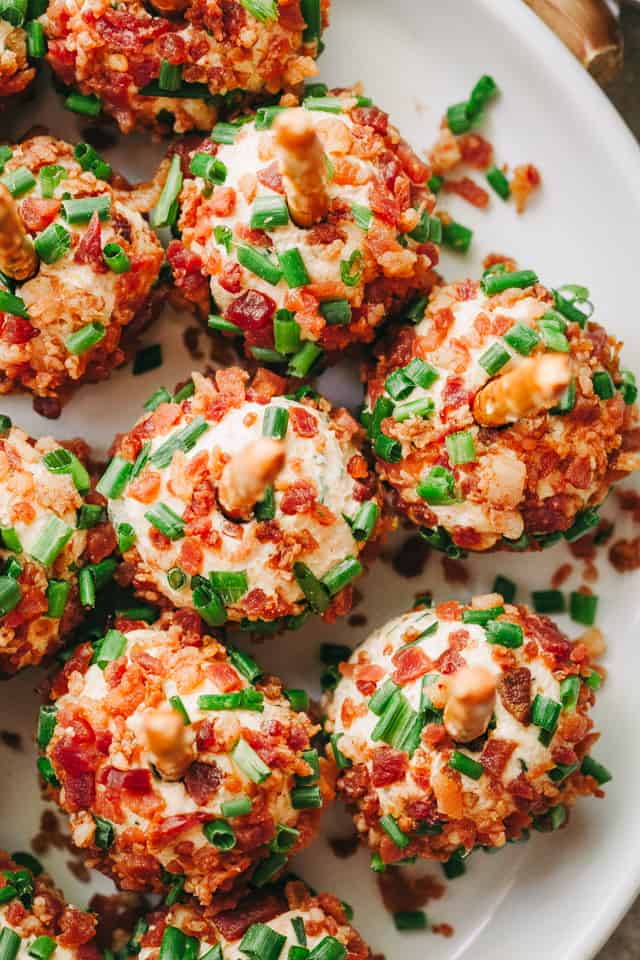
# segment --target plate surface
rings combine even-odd
[[[446,104],[463,99],[481,73],[492,72],[503,92],[483,131],[495,145],[498,162],[535,162],[543,172],[544,188],[523,218],[495,197],[484,214],[453,198],[446,205],[452,214],[476,230],[473,258],[444,257],[444,273],[451,280],[479,270],[483,255],[496,250],[516,257],[523,267],[534,267],[547,285],[578,281],[590,287],[599,320],[626,341],[625,364],[640,370],[640,337],[636,329],[637,225],[640,221],[640,152],[608,101],[550,32],[517,0],[449,0],[441,3],[407,0],[334,0],[334,16],[322,65],[323,80],[344,85],[358,78],[419,150],[429,147]],[[348,820],[337,807],[327,816],[323,838],[294,865],[311,884],[334,892],[355,906],[355,922],[373,948],[390,959],[491,960],[586,960],[593,956],[629,904],[640,883],[640,766],[637,762],[637,679],[640,669],[638,574],[616,575],[604,556],[597,588],[600,598],[599,622],[610,644],[605,666],[611,670],[594,715],[603,735],[596,754],[615,774],[604,801],[580,802],[568,829],[557,835],[534,835],[528,846],[514,846],[496,856],[474,855],[464,876],[427,908],[432,922],[453,924],[453,939],[430,934],[398,934],[384,911],[364,851],[346,860],[335,859],[325,838],[348,833]],[[308,624],[303,631],[268,643],[256,653],[263,664],[284,676],[289,684],[317,691],[319,643],[325,640],[355,644],[374,628],[410,605],[414,594],[429,587],[439,599],[489,590],[496,572],[506,573],[519,583],[519,599],[527,600],[529,590],[548,586],[550,573],[572,558],[561,543],[541,556],[492,556],[468,560],[469,583],[448,587],[442,577],[441,558],[433,554],[419,578],[402,580],[385,561],[377,563],[363,585],[366,626]],[[164,367],[135,379],[125,367],[109,383],[83,388],[54,424],[34,416],[28,398],[5,398],[1,409],[30,432],[83,437],[103,454],[116,432],[127,429],[139,414],[143,400],[161,383],[169,386],[186,375],[193,363],[182,342],[183,327],[193,321],[165,313],[146,341],[164,343]],[[0,740],[0,846],[27,850],[42,814],[34,768],[33,735],[41,674],[28,672],[0,689],[0,730],[22,733],[23,746],[19,752]],[[41,81],[36,98],[9,121],[16,135],[40,123],[59,136],[80,140],[79,125]],[[106,153],[131,180],[148,177],[164,148],[136,135]],[[108,881],[93,876],[90,885],[80,883],[68,869],[69,853],[51,848],[42,859],[69,897],[84,907],[94,890],[111,891]],[[333,370],[323,378],[325,390],[338,402],[358,403],[359,389],[352,372]],[[616,537],[626,534],[612,496],[602,513],[616,522]],[[581,583],[581,563],[574,560],[574,572],[565,590]],[[568,621],[560,624],[575,636],[580,630]],[[419,868],[439,877],[438,866]]]

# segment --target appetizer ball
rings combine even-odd
[[[36,71],[29,58],[34,55],[29,49],[29,44],[33,43],[33,29],[40,35],[36,42],[42,42],[42,27],[36,22],[32,22],[25,27],[21,16],[16,6],[14,19],[15,23],[0,17],[0,113],[9,107],[14,101],[4,98],[11,98],[25,90],[33,81]]]
[[[110,187],[111,168],[89,144],[70,145],[47,136],[37,136],[9,149],[0,181],[0,272],[5,276],[0,284],[0,393],[28,390],[35,396],[35,409],[47,416],[59,416],[61,402],[78,382],[104,379],[125,358],[120,342],[127,325],[138,328],[150,312],[153,285],[157,280],[164,255],[158,241],[134,205],[127,205],[127,192]]]
[[[198,957],[209,954],[222,960],[237,960],[248,957],[264,960],[282,960],[306,957],[323,960],[367,960],[371,955],[368,947],[349,923],[342,902],[330,894],[314,895],[302,881],[290,881],[283,887],[270,887],[252,892],[232,909],[224,910],[215,916],[192,903],[163,908],[149,915],[145,932],[133,941],[141,960],[158,960],[159,956],[175,959],[185,955],[180,951],[195,938]]]
[[[538,283],[533,271],[487,273],[480,283],[468,280],[442,287],[432,294],[422,320],[396,331],[368,384],[368,411],[365,415],[380,474],[395,490],[397,507],[423,528],[425,536],[437,547],[484,550],[498,544],[522,548],[547,545],[564,534],[571,540],[599,520],[594,509],[604,500],[613,482],[638,467],[636,386],[633,374],[619,366],[620,343],[588,318],[588,311],[574,298],[575,288],[550,292]]]
[[[445,861],[470,852],[475,846],[500,847],[508,840],[521,839],[531,825],[545,830],[563,825],[577,796],[597,793],[609,774],[587,754],[596,738],[588,712],[601,676],[590,667],[584,644],[570,642],[548,618],[532,614],[526,607],[507,604],[499,593],[475,598],[469,607],[453,601],[407,613],[374,632],[341,668],[342,676],[329,707],[328,729],[332,734],[332,748],[342,773],[337,786],[353,814],[357,829],[384,865],[412,856]]]
[[[327,774],[328,766],[309,742],[318,729],[304,712],[294,712],[277,678],[265,675],[251,658],[200,633],[200,620],[192,611],[166,614],[153,628],[130,621],[119,621],[96,646],[80,645],[52,686],[53,705],[42,707],[37,739],[44,753],[45,774],[61,807],[70,814],[72,839],[86,854],[88,862],[113,878],[123,889],[159,891],[176,885],[208,904],[213,896],[241,888],[251,879],[270,878],[280,872],[288,856],[307,846],[317,833],[321,809],[334,795]]]
[[[435,200],[428,187],[430,172],[390,123],[388,115],[352,90],[337,90],[326,96],[308,96],[301,107],[265,107],[253,118],[243,116],[234,124],[216,125],[210,137],[188,155],[189,173],[181,187],[179,224],[181,239],[170,244],[168,254],[178,289],[212,316],[210,327],[243,338],[248,353],[261,361],[289,362],[291,375],[305,376],[324,351],[337,351],[354,342],[369,342],[384,319],[430,286],[438,252],[431,240],[440,238],[441,222],[430,216]],[[180,185],[179,157],[174,158],[175,177],[168,176],[161,214],[173,208],[173,200]]]
[[[106,511],[95,500],[86,466],[88,452],[85,443],[78,441],[63,445],[51,438],[32,439],[2,416],[0,424],[0,557],[2,564],[0,579],[0,675],[9,675],[28,665],[36,665],[46,656],[56,651],[81,618],[82,604],[91,605],[98,589],[111,578],[117,562],[109,556],[116,546],[115,535],[106,520]]]
[[[320,51],[320,36],[328,21],[329,0],[167,0],[156,0],[147,6],[140,0],[127,0],[115,7],[106,0],[52,0],[42,19],[48,39],[48,61],[63,83],[81,90],[70,98],[72,109],[95,116],[102,110],[114,118],[125,134],[137,126],[182,131],[211,129],[219,108],[260,94],[273,95],[283,89],[297,88],[318,72],[314,61]]]
[[[9,960],[22,960],[28,958],[47,958],[55,954],[56,960],[99,960],[101,955],[94,941],[97,917],[66,903],[61,893],[42,871],[36,859],[27,855],[14,854],[20,862],[16,862],[5,851],[0,851],[0,933],[3,956]]]
[[[310,612],[322,613],[329,621],[351,609],[352,582],[363,570],[357,554],[380,529],[380,502],[375,478],[359,449],[362,431],[345,409],[332,411],[327,402],[305,388],[298,396],[284,395],[285,380],[266,370],[258,370],[253,378],[238,368],[227,368],[207,378],[195,373],[182,402],[163,402],[117,442],[115,456],[97,487],[109,500],[109,511],[126,563],[132,566],[134,587],[148,600],[168,600],[176,607],[194,608],[210,626],[221,626],[227,619],[251,628],[265,622],[297,627]]]

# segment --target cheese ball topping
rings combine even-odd
[[[315,75],[321,34],[328,22],[329,0],[260,0],[162,0],[155,0],[150,9],[138,0],[127,0],[115,7],[107,0],[53,0],[41,19],[48,39],[48,61],[63,83],[77,86],[88,102],[86,110],[102,110],[114,118],[125,134],[140,126],[180,132],[211,129],[221,106],[229,107],[248,95],[271,94],[301,86],[306,79]]]
[[[27,665],[35,665],[58,648],[67,634],[78,624],[82,613],[81,601],[91,607],[97,590],[111,579],[117,563],[110,555],[117,544],[113,532],[106,522],[106,512],[90,491],[91,483],[86,467],[87,449],[83,442],[75,441],[63,446],[52,438],[32,439],[19,429],[11,427],[4,416],[0,441],[0,556],[2,567],[0,578],[0,674],[12,674]]]
[[[31,960],[35,957],[48,957],[54,955],[57,960],[99,960],[101,954],[94,941],[96,917],[66,903],[61,893],[41,870],[39,862],[29,855],[14,854],[21,862],[15,862],[5,851],[0,851],[0,925],[3,955],[11,960]]]
[[[94,648],[88,643],[78,648],[52,686],[53,705],[42,708],[37,738],[57,800],[70,815],[73,842],[86,853],[89,864],[108,874],[124,889],[161,890],[178,886],[208,904],[213,896],[279,873],[288,856],[307,846],[318,830],[321,808],[333,797],[325,762],[309,744],[317,729],[305,713],[294,713],[277,679],[264,675],[252,659],[230,647],[229,652],[211,636],[201,636],[199,618],[190,611],[165,616],[154,628],[120,620]]]
[[[27,32],[21,22],[14,24],[1,17],[0,22],[0,112],[11,102],[1,100],[20,93],[30,85],[35,76],[35,68],[30,64],[27,49]]]
[[[103,379],[125,359],[120,344],[124,328],[134,320],[143,321],[151,305],[152,287],[158,277],[163,255],[159,243],[141,215],[127,204],[127,191],[117,191],[90,170],[109,178],[112,170],[88,144],[72,145],[41,135],[14,146],[0,178],[0,268],[17,283],[0,285],[0,393],[27,390],[34,394],[36,410],[48,416],[58,416],[62,399],[78,382]]]
[[[199,956],[211,955],[219,960],[246,960],[246,956],[259,957],[263,960],[277,960],[300,955],[337,960],[367,960],[371,955],[369,949],[348,921],[343,903],[331,894],[313,895],[302,881],[290,881],[283,887],[268,887],[253,892],[231,908],[215,914],[192,903],[178,904],[168,909],[162,908],[148,915],[141,934],[135,934],[130,942],[142,960],[157,960],[161,952],[175,960],[184,960],[195,937]]]
[[[591,321],[570,290],[548,292],[531,271],[487,274],[480,284],[470,279],[439,288],[431,297],[423,318],[415,326],[398,329],[369,380],[367,421],[380,475],[394,488],[398,507],[423,528],[426,539],[439,548],[485,550],[497,544],[516,547],[545,546],[564,535],[571,540],[599,521],[594,509],[604,500],[613,482],[638,467],[636,386],[633,374],[619,366],[620,343]]]
[[[148,599],[169,599],[174,606],[195,608],[210,626],[221,626],[226,620],[239,621],[249,629],[267,621],[295,627],[312,611],[331,619],[351,608],[352,581],[363,571],[357,554],[380,529],[380,502],[375,479],[358,447],[362,431],[344,408],[332,412],[327,402],[303,388],[299,401],[284,393],[287,381],[262,369],[252,379],[239,368],[228,368],[207,379],[194,373],[189,397],[181,402],[162,403],[119,440],[115,457],[97,488],[109,498],[109,512],[126,560],[133,568],[133,586]]]
[[[262,362],[289,363],[289,374],[304,377],[325,350],[337,352],[352,342],[370,342],[379,324],[432,284],[431,267],[437,262],[440,221],[430,216],[436,200],[427,185],[430,172],[390,123],[388,115],[352,90],[341,90],[304,99],[302,108],[267,107],[215,130],[188,158],[190,175],[185,178],[180,196],[179,239],[169,245],[168,254],[177,287],[207,315],[213,311],[210,326],[232,336],[243,336],[247,352]]]
[[[474,599],[469,607],[453,601],[409,612],[374,632],[340,669],[342,676],[329,705],[327,730],[332,733],[332,751],[342,772],[337,787],[352,811],[356,827],[383,865],[413,856],[444,861],[468,854],[475,846],[500,847],[508,840],[523,839],[531,825],[542,830],[561,827],[578,795],[596,793],[610,775],[587,754],[595,739],[588,713],[601,678],[590,666],[585,645],[571,643],[548,618],[532,614],[526,607],[506,604],[498,593]]]

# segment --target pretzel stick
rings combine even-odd
[[[218,487],[218,499],[223,509],[228,515],[237,519],[248,519],[254,506],[263,496],[267,487],[272,484],[284,465],[285,459],[285,447],[282,441],[264,437],[250,444],[230,459],[224,467]]]
[[[473,412],[476,422],[485,427],[498,426],[514,422],[522,418],[531,417],[555,405],[571,380],[571,361],[566,354],[543,354],[525,360],[511,371],[490,381],[475,397]]]
[[[328,213],[330,200],[328,192],[324,149],[311,118],[304,108],[286,110],[280,114],[274,126],[276,150],[279,156],[281,172],[291,217],[298,226],[307,228],[324,219]]]
[[[144,715],[144,731],[148,750],[154,757],[154,765],[165,780],[176,781],[182,778],[195,757],[193,730],[186,726],[182,717],[177,711],[170,708],[147,710]]]
[[[36,272],[38,267],[38,258],[32,242],[25,229],[13,198],[5,186],[0,184],[0,270],[7,276],[18,281],[26,280]]]
[[[485,733],[494,711],[496,695],[496,678],[483,667],[465,667],[453,674],[449,682],[448,698],[444,709],[443,718],[445,729],[454,740],[460,742],[471,742]]]

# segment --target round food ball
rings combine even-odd
[[[58,417],[63,400],[79,382],[105,379],[113,368],[125,362],[121,342],[126,326],[137,332],[149,316],[163,255],[161,246],[126,191],[110,186],[111,168],[88,144],[71,145],[47,136],[37,136],[13,147],[0,182],[0,270],[9,280],[0,282],[0,393],[11,393],[26,390],[35,395],[34,407],[45,416]]]
[[[411,611],[376,630],[341,668],[342,677],[329,705],[327,730],[332,733],[333,752],[342,771],[337,788],[354,816],[354,823],[382,866],[411,856],[444,861],[463,857],[477,846],[500,847],[510,840],[525,839],[531,826],[545,831],[565,824],[569,808],[579,795],[597,794],[610,775],[588,755],[596,736],[588,714],[601,676],[590,666],[585,645],[569,641],[548,618],[532,614],[525,606],[506,604],[498,593],[474,598],[470,606],[453,601]]]
[[[125,134],[139,126],[179,132],[211,129],[221,106],[228,107],[260,94],[273,95],[283,89],[297,88],[315,74],[321,34],[328,22],[329,0],[313,0],[305,5],[306,21],[299,0],[225,0],[224,5],[212,0],[156,0],[147,7],[139,0],[129,0],[115,8],[108,1],[54,0],[41,19],[48,37],[48,61],[64,84],[77,87],[97,112],[103,111],[114,118]]]
[[[4,956],[17,958],[54,955],[57,960],[99,960],[101,954],[94,940],[97,921],[94,915],[67,904],[61,894],[33,856],[15,853],[18,863],[6,852],[0,851],[0,923]]]
[[[134,587],[149,600],[167,599],[176,607],[195,608],[210,626],[220,626],[228,619],[253,628],[265,621],[295,628],[312,612],[319,612],[329,621],[351,609],[353,580],[363,571],[357,554],[382,527],[377,482],[360,450],[362,431],[345,409],[332,410],[326,401],[304,388],[297,399],[284,394],[287,382],[264,368],[251,377],[239,368],[227,368],[207,378],[195,373],[182,402],[163,402],[117,442],[116,455],[97,488],[109,498],[109,512],[127,563],[131,565]]]
[[[305,376],[325,351],[336,352],[355,342],[370,342],[382,322],[432,285],[432,267],[439,257],[432,235],[440,237],[440,221],[429,216],[436,201],[428,186],[429,171],[389,121],[388,115],[352,90],[335,90],[323,97],[307,97],[302,108],[265,107],[253,119],[242,116],[236,126],[226,126],[222,137],[214,134],[188,155],[190,175],[185,178],[180,198],[180,239],[169,244],[168,255],[178,289],[206,315],[213,312],[210,327],[244,339],[245,350],[261,362],[288,363],[290,375]]]
[[[399,328],[384,351],[368,383],[368,421],[379,472],[395,491],[397,507],[423,528],[426,539],[439,548],[483,550],[499,545],[518,548],[543,547],[565,535],[571,540],[599,521],[594,509],[604,500],[613,482],[638,467],[638,434],[635,378],[619,364],[620,343],[590,319],[584,302],[569,299],[571,291],[547,291],[530,270],[486,275],[480,283],[468,280],[442,287],[432,293],[424,317],[415,325]]]
[[[307,846],[318,831],[321,809],[333,798],[326,765],[309,743],[318,729],[304,712],[294,712],[278,680],[264,674],[252,659],[200,632],[200,619],[190,611],[168,614],[152,628],[129,621],[118,621],[97,646],[80,645],[52,685],[53,704],[42,709],[38,738],[57,801],[70,815],[72,839],[86,854],[88,863],[111,876],[125,890],[185,890],[207,904],[212,897],[279,874],[288,856]]]
[[[96,502],[87,468],[88,450],[81,440],[62,445],[51,437],[34,440],[3,417],[0,426],[0,556],[3,565],[0,580],[0,674],[9,675],[28,665],[36,665],[59,648],[67,635],[79,623],[82,613],[78,581],[84,581],[85,602],[90,603],[92,593],[111,577],[117,562],[109,557],[116,545],[114,534],[106,519],[106,510]]]
[[[27,48],[27,33],[23,26],[15,25],[4,19],[0,19],[0,114],[14,102],[9,99],[3,99],[13,97],[26,89],[34,79],[36,71],[29,60]]]
[[[169,908],[162,908],[147,916],[147,930],[135,941],[141,960],[157,960],[161,950],[171,950],[178,957],[186,942],[195,937],[200,956],[217,949],[219,960],[236,960],[245,956],[283,958],[296,956],[296,948],[306,948],[314,956],[334,958],[338,960],[367,960],[371,955],[369,949],[347,918],[344,904],[333,895],[325,894],[314,895],[304,883],[296,880],[279,887],[270,887],[252,892],[231,909],[225,909],[215,915],[193,903],[177,904]]]

